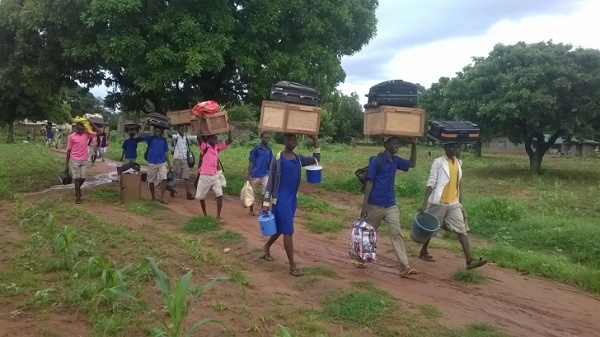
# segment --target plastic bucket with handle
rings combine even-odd
[[[305,166],[306,172],[306,178],[307,182],[313,184],[317,184],[321,182],[322,180],[322,171],[323,167],[318,164],[318,162],[317,161],[315,165]]]
[[[265,236],[271,236],[276,234],[277,232],[275,217],[270,211],[266,214],[262,213],[258,218],[259,223],[262,235]]]
[[[422,244],[426,242],[439,230],[440,226],[439,222],[435,216],[429,213],[425,212],[418,212],[415,216],[412,227],[410,232],[410,236],[412,240],[418,243]]]

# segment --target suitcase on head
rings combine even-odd
[[[158,113],[152,112],[154,113],[148,113],[146,117],[148,118],[148,124],[158,128],[169,129],[171,126],[170,122],[167,116]]]
[[[368,99],[367,107],[374,107],[387,105],[389,106],[408,107],[416,107],[418,103],[418,89],[416,85],[410,82],[399,80],[392,80],[388,81],[382,82],[370,88],[369,92],[366,96]]]
[[[312,106],[318,106],[319,95],[317,90],[311,87],[298,83],[286,81],[281,81],[271,86],[270,100]]]
[[[428,137],[436,141],[444,143],[447,142],[455,142],[468,143],[475,142],[478,140],[480,132],[480,128],[474,123],[467,121],[431,121],[429,124],[429,129],[427,133]]]

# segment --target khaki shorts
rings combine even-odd
[[[168,169],[166,163],[156,164],[150,164],[149,162],[148,167],[147,180],[148,184],[159,184],[163,181],[167,180]]]
[[[452,204],[429,204],[425,211],[435,216],[438,220],[442,228],[448,231],[463,235],[467,235],[469,229],[468,225],[463,216],[463,209],[461,203],[456,203]]]
[[[70,165],[71,175],[73,179],[86,179],[87,168],[88,166],[87,160],[70,160]]]
[[[190,174],[190,172],[188,164],[186,159],[174,159],[173,166],[173,171],[178,178],[181,179],[188,179]]]
[[[262,178],[251,178],[249,181],[252,188],[255,194],[262,193],[265,191],[268,183],[268,176],[266,176]]]
[[[200,175],[199,178],[195,198],[201,200],[205,200],[207,195],[210,190],[212,190],[216,198],[221,197],[223,194],[221,182],[217,173],[214,175]]]

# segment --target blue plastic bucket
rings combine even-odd
[[[259,223],[261,230],[262,235],[265,236],[271,236],[276,234],[277,232],[276,223],[274,215],[270,212],[266,213],[268,214],[261,214],[258,218]]]
[[[322,180],[322,171],[323,167],[318,164],[318,161],[317,164],[308,166],[305,167],[306,171],[306,178],[307,182],[313,184],[317,184],[321,182]]]
[[[440,226],[439,222],[435,216],[429,213],[425,212],[420,212],[415,215],[415,217],[413,221],[413,225],[410,232],[410,236],[412,240],[418,243],[422,244],[426,242],[439,230]]]

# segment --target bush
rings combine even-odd
[[[521,220],[525,210],[523,206],[511,200],[504,198],[493,197],[491,198],[483,198],[474,203],[470,209],[469,215],[471,215],[476,219],[483,222],[490,221],[496,221],[513,222]]]

